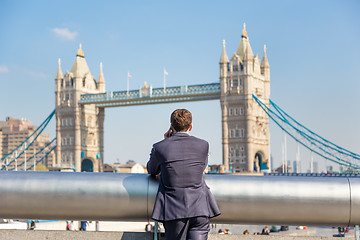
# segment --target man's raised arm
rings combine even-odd
[[[153,147],[150,154],[150,158],[147,164],[147,169],[148,173],[154,176],[158,175],[160,172],[160,164],[158,162],[158,158],[157,160],[155,150]]]

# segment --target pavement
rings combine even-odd
[[[43,239],[60,240],[64,239],[71,240],[83,240],[101,239],[142,240],[153,239],[153,234],[144,232],[145,226],[148,222],[113,222],[101,221],[98,226],[99,231],[95,231],[95,222],[89,222],[87,228],[86,232],[76,230],[72,231],[66,231],[66,221],[47,221],[36,223],[36,227],[34,231],[26,230],[26,222],[15,222],[9,223],[0,223],[0,239],[34,240]],[[253,235],[256,232],[261,232],[264,226],[254,225],[212,224],[209,236],[209,240],[257,239],[266,240],[272,240],[276,239],[285,240],[297,240],[334,239],[333,235],[337,234],[337,228],[321,227],[309,227],[304,230],[297,230],[295,226],[290,226],[289,231],[273,233],[269,236],[259,235],[261,236]],[[224,235],[218,234],[218,230],[228,228],[232,234]],[[352,228],[346,236],[346,239],[355,239],[354,231]],[[249,231],[251,235],[244,235],[242,234],[245,229]],[[78,229],[78,221],[74,221],[74,229]],[[158,239],[163,240],[164,238]]]

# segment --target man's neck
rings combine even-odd
[[[174,131],[174,133],[185,133],[189,134],[189,129],[185,131]]]

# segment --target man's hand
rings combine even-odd
[[[172,136],[172,132],[171,128],[164,134],[164,138],[168,138],[168,137]]]

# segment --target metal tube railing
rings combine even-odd
[[[158,182],[146,174],[90,173],[38,172],[11,172],[1,171],[0,176],[0,218],[27,219],[117,220],[126,221],[145,221],[150,218],[158,186]],[[338,177],[305,177],[271,176],[209,175],[205,175],[206,181],[212,192],[218,204],[222,214],[212,220],[215,222],[232,223],[290,225],[354,226],[360,223],[360,178]]]

